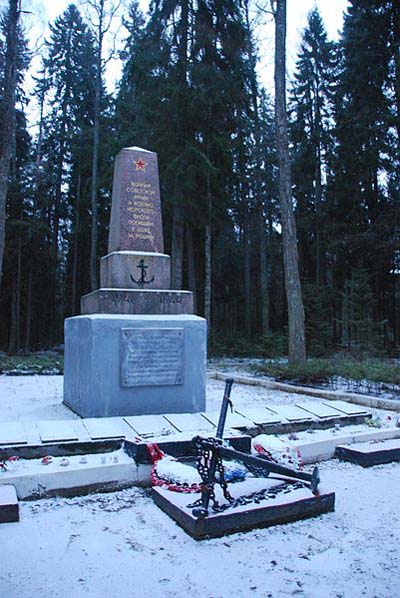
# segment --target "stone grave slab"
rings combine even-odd
[[[0,445],[27,444],[27,436],[23,425],[19,422],[0,422]]]
[[[239,413],[257,425],[269,425],[276,424],[281,422],[281,418],[276,414],[272,413],[265,408],[259,408],[240,408]]]
[[[252,426],[252,421],[235,411],[232,412],[228,409],[226,420],[226,429],[232,428],[240,430],[246,429]],[[213,411],[211,412],[205,412],[203,415],[217,428],[220,411]]]
[[[14,486],[10,484],[2,484],[0,487],[0,523],[17,522],[19,521],[19,506],[16,491]]]
[[[74,441],[79,440],[79,434],[75,430],[72,424],[67,421],[47,421],[35,422],[41,439],[43,443]]]
[[[164,417],[177,429],[181,432],[203,432],[205,431],[210,432],[215,429],[215,426],[207,419],[200,413],[195,414],[166,414]]]
[[[202,519],[198,519],[193,516],[192,511],[187,505],[193,502],[198,498],[200,494],[185,494],[158,487],[152,488],[152,498],[159,507],[183,528],[189,535],[198,540],[224,536],[228,534],[300,520],[320,515],[334,510],[335,494],[331,492],[321,491],[319,495],[315,497],[308,489],[303,488],[290,491],[290,486],[281,483],[282,492],[273,498],[268,498],[227,509],[219,513],[213,513],[210,509],[210,514]],[[277,482],[263,478],[254,478],[251,490],[246,482],[229,484],[229,490],[235,499],[244,495],[248,496],[264,488],[271,489],[277,486]],[[217,496],[218,500],[222,505],[224,499]]]
[[[314,418],[308,413],[296,406],[292,405],[274,405],[267,408],[269,410],[273,413],[278,415],[281,419],[285,419],[291,422],[296,422],[313,421]]]
[[[336,447],[335,456],[342,460],[366,467],[400,461],[400,438],[377,441],[356,443],[349,445],[339,445]]]
[[[162,435],[170,435],[178,432],[178,430],[166,419],[161,415],[144,415],[142,416],[132,416],[124,418],[125,422],[141,437],[145,438],[146,437]]]
[[[302,403],[296,403],[296,406],[305,411],[310,413],[315,416],[322,419],[337,418],[341,415],[339,411],[330,406],[323,403],[318,402],[314,401]]]
[[[324,401],[324,404],[338,410],[339,411],[346,415],[361,415],[365,414],[366,415],[370,413],[362,406],[339,400],[335,400],[330,402]]]
[[[83,424],[88,432],[90,437],[92,440],[113,439],[124,438],[128,432],[132,432],[131,427],[127,425],[125,421],[121,418],[88,418],[83,420]]]

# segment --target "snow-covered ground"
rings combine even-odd
[[[275,598],[294,596],[309,598],[397,598],[400,594],[400,463],[366,468],[331,460],[320,465],[323,488],[336,491],[336,512],[300,522],[199,542],[193,540],[153,503],[146,490],[135,488],[114,493],[67,499],[62,498],[20,503],[20,523],[0,525],[0,598],[59,598],[102,597],[156,598],[189,596],[195,598],[234,598],[238,597]],[[74,414],[62,405],[62,377],[57,376],[0,377],[0,421],[76,418]],[[247,407],[303,401],[306,397],[259,387],[233,385],[232,396],[235,406]],[[209,379],[207,389],[207,411],[219,410],[224,382]],[[385,426],[388,415],[394,418],[396,414],[372,410]]]

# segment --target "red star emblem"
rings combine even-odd
[[[140,158],[139,159],[134,162],[134,163],[136,167],[136,171],[142,170],[145,171],[145,168],[147,164],[145,161]]]

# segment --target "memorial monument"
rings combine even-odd
[[[170,257],[164,253],[157,155],[144,149],[134,147],[122,149],[115,161],[108,253],[101,261],[100,288],[81,298],[81,316],[65,319],[64,401],[70,408],[83,417],[193,412],[205,410],[206,320],[193,315],[193,299],[190,291],[170,290]]]

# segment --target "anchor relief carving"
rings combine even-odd
[[[152,283],[154,280],[154,275],[150,280],[146,280],[147,274],[147,270],[148,266],[146,265],[145,264],[144,259],[141,259],[137,267],[141,270],[141,276],[139,280],[136,280],[131,273],[130,277],[133,282],[138,285],[139,288],[143,288],[146,284]]]

